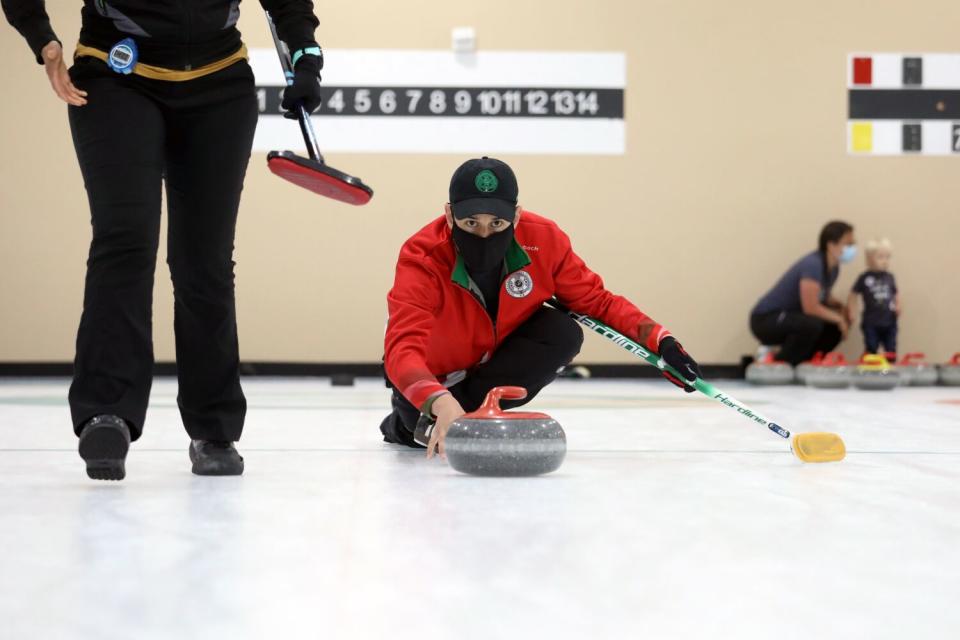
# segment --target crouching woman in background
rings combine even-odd
[[[831,295],[831,289],[839,276],[839,265],[853,260],[856,254],[852,225],[839,221],[833,221],[824,226],[819,237],[818,250],[801,257],[755,305],[750,316],[751,331],[762,344],[781,347],[775,359],[795,365],[809,359],[817,352],[831,352],[847,334],[849,325],[843,312],[843,304]]]

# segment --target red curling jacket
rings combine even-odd
[[[553,296],[574,311],[597,318],[657,353],[660,341],[669,333],[627,300],[606,290],[601,278],[589,269],[572,249],[569,237],[553,221],[524,210],[515,230],[515,240],[506,255],[507,276],[501,288],[497,320],[492,322],[482,302],[470,291],[470,280],[464,264],[456,251],[446,219],[441,215],[405,242],[400,251],[394,285],[387,297],[389,316],[385,339],[385,367],[388,378],[415,407],[422,408],[427,400],[445,391],[442,381],[457,372],[467,371],[488,359],[504,340]]]

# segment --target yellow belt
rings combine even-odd
[[[241,60],[247,60],[247,50],[244,44],[236,52],[225,58],[191,70],[176,70],[140,63],[136,63],[133,69],[134,74],[151,79],[176,82],[192,80],[221,70]],[[108,61],[108,53],[98,49],[78,43],[74,54],[75,58],[84,56],[97,58],[104,62]]]

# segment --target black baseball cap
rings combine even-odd
[[[513,170],[502,161],[484,156],[478,159],[472,159],[465,162],[454,172],[449,189],[449,198],[455,218],[463,219],[479,213],[488,213],[512,222],[515,216],[518,199],[518,184]]]

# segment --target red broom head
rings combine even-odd
[[[268,168],[275,174],[287,181],[325,197],[354,205],[363,205],[370,201],[374,192],[359,179],[348,175],[317,161],[300,157],[288,151],[280,152],[273,151],[268,154]]]

